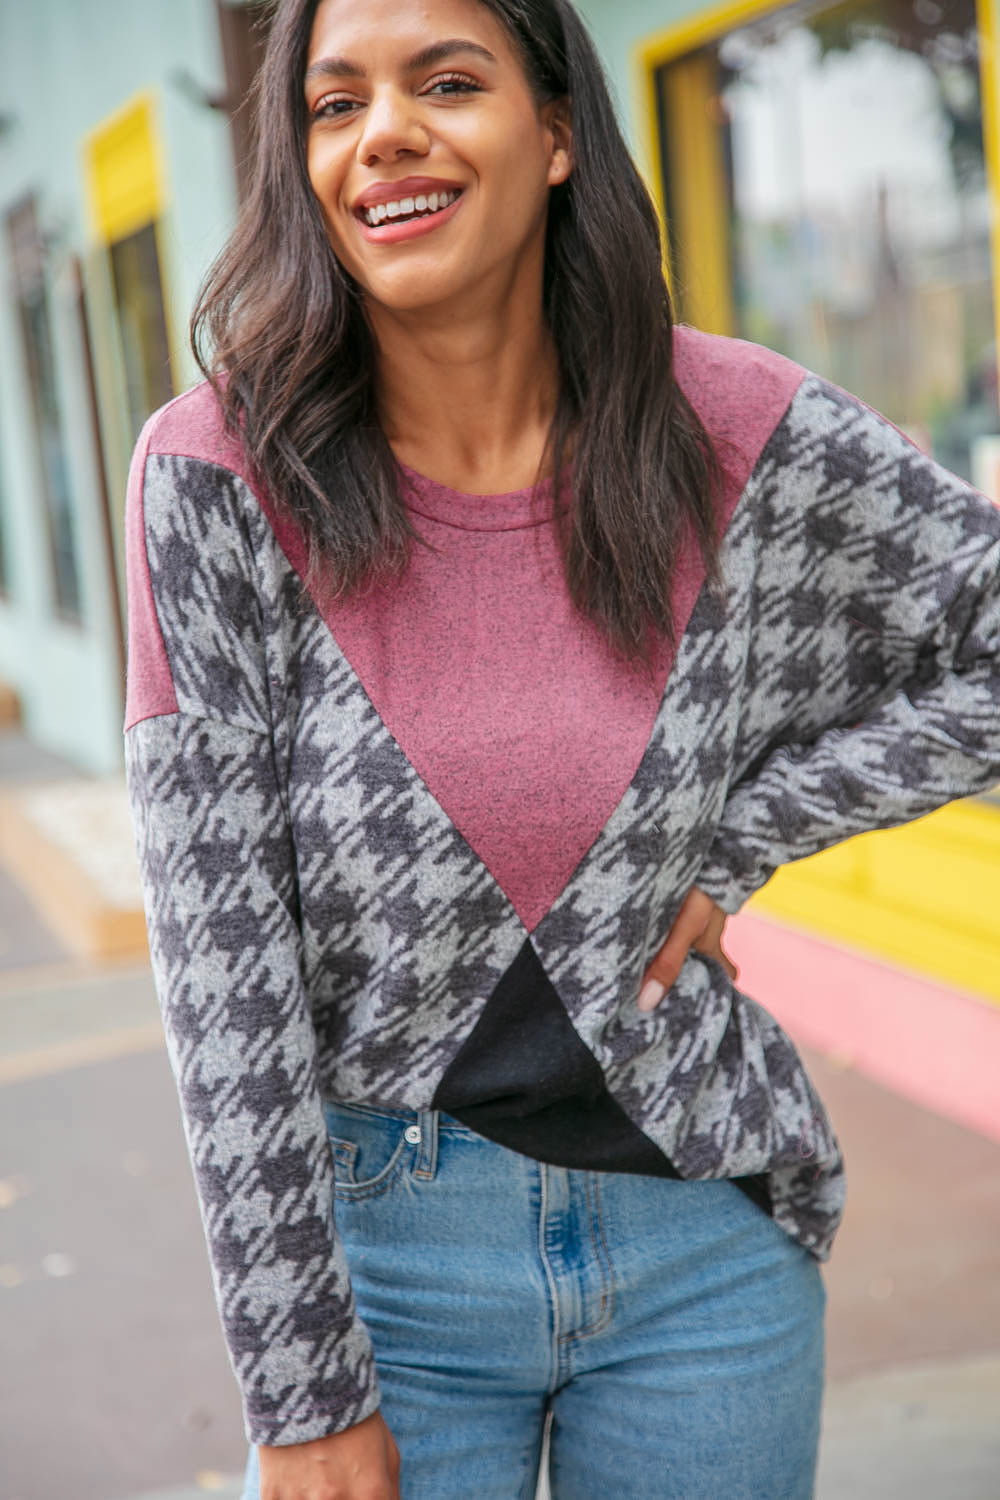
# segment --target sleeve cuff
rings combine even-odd
[[[709,852],[694,878],[694,885],[706,893],[728,916],[736,915],[756,891],[763,887],[772,874],[772,870],[735,873],[730,862],[726,861],[719,846],[715,845]]]
[[[282,1446],[305,1443],[336,1434],[363,1421],[380,1407],[381,1393],[373,1370],[370,1385],[358,1393],[357,1398],[342,1406],[339,1411],[307,1417],[293,1417],[287,1420],[275,1420],[274,1415],[259,1415],[244,1411],[244,1430],[248,1442],[255,1445]]]

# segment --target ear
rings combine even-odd
[[[572,118],[570,101],[567,97],[548,101],[544,107],[546,120],[552,140],[552,148],[548,176],[549,187],[566,181],[572,170],[573,163],[572,148]]]

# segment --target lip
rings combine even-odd
[[[355,215],[360,216],[364,209],[378,203],[396,200],[402,197],[435,192],[462,190],[465,184],[459,182],[427,176],[412,176],[396,181],[375,183],[365,190],[354,203],[353,208]]]
[[[465,194],[463,190],[448,207],[421,218],[414,218],[401,223],[388,220],[375,227],[369,225],[360,214],[355,215],[355,220],[365,241],[373,245],[391,245],[425,235],[441,227],[451,219],[464,203]],[[385,198],[375,198],[375,202],[383,202]]]

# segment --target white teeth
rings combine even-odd
[[[371,227],[376,227],[387,219],[411,216],[417,213],[434,213],[444,209],[457,199],[459,193],[450,189],[439,193],[434,192],[368,206],[364,211],[365,222]]]

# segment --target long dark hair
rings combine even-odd
[[[648,658],[651,631],[676,639],[669,589],[686,529],[694,535],[712,583],[718,587],[717,461],[702,424],[673,377],[672,308],[663,275],[659,219],[621,136],[599,58],[576,10],[565,0],[479,0],[507,27],[538,101],[569,98],[573,125],[573,169],[567,181],[550,190],[543,307],[559,355],[560,393],[546,451],[557,487],[572,443],[572,503],[561,521],[567,583],[574,602],[629,658]],[[214,383],[231,428],[238,431],[253,469],[276,503],[293,512],[307,536],[311,569],[336,591],[348,593],[373,574],[402,571],[415,537],[401,493],[399,467],[378,420],[375,392],[375,349],[357,286],[334,256],[307,173],[304,73],[317,0],[278,0],[254,99],[257,145],[253,184],[236,229],[206,278],[192,318],[192,345],[201,370]]]

